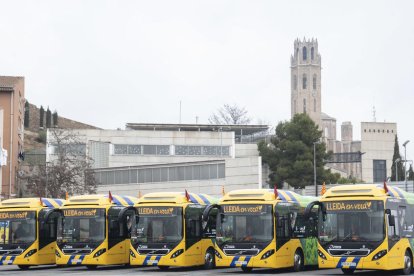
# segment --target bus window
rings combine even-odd
[[[391,210],[391,214],[389,215],[388,216],[388,235],[391,240],[395,240],[399,239],[399,226],[398,215],[397,210]],[[394,225],[391,226],[390,223],[390,216],[393,216],[394,218]]]

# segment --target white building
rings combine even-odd
[[[362,177],[364,181],[368,183],[377,182],[382,182],[391,176],[391,169],[394,150],[395,136],[397,133],[397,123],[365,122],[361,122],[361,152],[363,153],[362,158]]]
[[[256,141],[268,130],[267,126],[260,125],[240,126],[166,124],[127,124],[127,130],[71,130],[82,144],[77,145],[79,152],[84,152],[94,160],[94,168],[98,182],[98,192],[105,193],[109,191],[120,194],[137,196],[139,192],[143,194],[156,191],[189,191],[221,196],[223,186],[225,191],[244,188],[262,188],[262,173],[261,158],[258,153]],[[47,162],[53,161],[54,156],[54,143],[51,139],[52,135],[48,132],[47,155]]]

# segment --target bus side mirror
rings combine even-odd
[[[219,205],[215,204],[210,204],[212,205],[208,205],[203,212],[202,217],[202,227],[203,231],[205,231],[208,225],[210,214],[213,209],[219,208]]]
[[[394,227],[395,225],[395,217],[393,215],[389,215],[388,218],[389,226],[390,226]]]
[[[324,222],[326,219],[326,207],[324,203],[319,201],[314,201],[310,203],[309,203],[305,210],[305,211],[304,215],[306,219],[309,219],[311,213],[313,208],[318,205],[322,213],[322,218]]]

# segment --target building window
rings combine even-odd
[[[312,47],[311,50],[311,59],[314,60],[314,47]]]
[[[313,90],[316,90],[316,75],[317,74],[313,75]]]
[[[293,80],[293,89],[296,90],[297,90],[297,77],[298,76],[294,75]]]
[[[305,73],[303,76],[302,84],[302,88],[304,89],[307,89],[307,77]]]
[[[306,99],[303,99],[303,113],[307,114],[306,113]]]
[[[307,60],[307,48],[305,47],[304,46],[302,52],[303,50],[303,60]]]
[[[373,178],[375,183],[386,181],[387,176],[386,171],[386,160],[373,160]]]
[[[143,155],[141,154],[148,155],[169,155],[170,153],[170,146],[168,145],[131,145],[115,144],[114,147],[114,154],[117,155]]]
[[[175,148],[175,154],[178,155],[200,155],[219,156],[229,156],[230,154],[230,146],[192,146],[176,145]]]
[[[95,178],[100,185],[127,184],[147,183],[158,182],[186,181],[193,180],[200,180],[221,179],[225,178],[225,163],[211,163],[209,164],[182,166],[176,166],[156,168],[147,168],[139,169],[135,168],[127,169],[114,169],[102,171],[95,171]]]

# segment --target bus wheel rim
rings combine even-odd
[[[411,267],[411,260],[410,256],[406,255],[405,256],[405,268],[408,269]]]
[[[300,267],[301,265],[301,256],[297,253],[295,253],[295,263],[297,267]]]
[[[213,260],[212,256],[210,252],[206,252],[205,258],[205,262],[208,264],[211,264]]]

